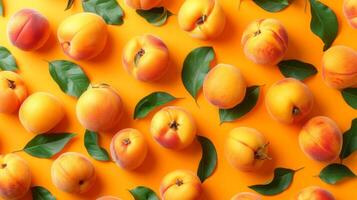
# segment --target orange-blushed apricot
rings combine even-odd
[[[26,98],[28,93],[27,88],[24,81],[22,77],[16,73],[11,71],[0,71],[0,113],[10,114],[16,112],[19,108],[22,103]]]
[[[343,5],[343,12],[345,17],[352,28],[357,29],[357,0],[344,0]]]
[[[163,0],[125,0],[125,2],[126,4],[134,9],[147,10],[149,10],[160,5],[162,1]]]
[[[312,186],[302,189],[294,199],[295,200],[335,200],[334,196],[327,190],[317,186]]]

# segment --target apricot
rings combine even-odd
[[[121,200],[121,199],[116,197],[110,196],[104,196],[96,199],[97,200]]]
[[[53,163],[51,169],[51,176],[53,184],[59,189],[65,192],[71,193],[75,193],[79,194],[88,191],[94,184],[96,180],[96,176],[95,169],[93,165],[90,160],[83,155],[78,153],[72,152],[68,152],[60,155]]]
[[[207,75],[204,80],[203,87],[203,92],[206,99],[213,105],[223,109],[227,109],[235,107],[237,104],[241,103],[245,96],[247,84],[243,76],[238,68],[234,66],[225,64],[219,64],[213,68]]]
[[[315,186],[312,186],[302,189],[296,197],[295,199],[298,200],[335,200],[334,196],[328,191],[327,190],[320,187]]]
[[[24,100],[26,99],[27,95],[27,89],[23,80],[22,77],[14,72],[10,71],[0,71],[0,113],[4,113],[9,114],[13,113],[17,111]]]
[[[244,53],[248,59],[252,61],[257,64],[268,65],[274,65],[282,60],[286,51],[288,47],[288,35],[286,30],[282,24],[278,20],[270,18],[265,19],[261,19],[254,21],[250,24],[248,26],[243,33],[241,42],[244,49]]]
[[[58,28],[57,35],[58,39],[63,50],[67,55],[74,59],[79,60],[88,60],[93,58],[100,54],[103,50],[106,44],[107,40],[107,26],[104,20],[100,16],[93,13],[87,12],[79,13],[68,17],[62,22]]]
[[[132,38],[126,45],[123,50],[123,55],[122,60],[124,68],[137,79],[143,81],[153,81],[158,79],[164,75],[168,68],[169,58],[169,54],[167,46],[158,38],[154,36],[150,35],[145,35]]]
[[[345,17],[352,28],[357,29],[357,0],[344,0],[343,5],[343,12]]]
[[[283,123],[289,124],[301,121],[305,119],[310,114],[313,107],[313,95],[310,89],[302,82],[296,79],[292,78],[285,78],[275,83],[269,88],[265,97],[265,104],[269,114],[276,120]]]
[[[314,160],[318,161],[327,162],[331,162],[335,160],[339,155],[342,148],[342,135],[341,131],[334,121],[327,117],[322,116],[318,116],[309,120],[303,127],[298,137],[300,146],[305,155]]]
[[[336,45],[328,49],[324,54],[322,60],[322,73],[325,83],[329,86],[333,88],[339,89],[343,89],[349,87],[357,87],[357,52],[353,49],[349,47],[340,45]]]
[[[134,9],[149,10],[152,8],[159,6],[161,4],[162,0],[125,0],[125,2],[126,4]]]
[[[123,111],[123,107],[121,98],[113,88],[108,85],[104,84],[99,84],[97,85],[91,85],[88,90],[83,93],[78,100],[76,106],[76,114],[79,121],[86,129],[93,131],[110,131],[117,127],[121,117]]]
[[[146,158],[147,152],[148,147],[144,135],[136,129],[128,128],[120,131],[113,137],[111,143],[110,148],[112,160],[116,162],[122,168],[131,170],[136,168],[140,166]]]
[[[184,148],[190,145],[193,141],[196,136],[196,125],[193,118],[190,113],[179,107],[169,106],[162,109],[155,114],[152,119],[151,124],[150,130],[152,135],[157,142],[162,146],[171,149],[179,150]]]
[[[247,192],[243,192],[239,193],[230,199],[233,200],[262,200],[262,197],[259,195],[253,193]]]
[[[161,196],[163,200],[198,200],[201,198],[202,188],[201,183],[199,179],[195,174],[190,171],[182,170],[177,170],[172,172],[171,172],[164,177],[161,183],[160,190]]]
[[[50,35],[50,25],[48,21],[45,16],[35,10],[29,9],[22,9],[16,13],[11,17],[7,26],[7,30],[8,36],[12,44],[20,49],[27,51],[36,50],[40,48],[45,44],[48,39]]]
[[[218,1],[216,0],[199,0],[201,1],[193,0],[185,0],[180,9],[178,13],[178,21],[179,25],[184,31],[189,32],[192,37],[204,40],[209,40],[217,37],[223,32],[226,22],[225,14]]]
[[[63,103],[55,96],[49,93],[43,92],[36,92],[28,97],[21,106],[19,110],[19,118],[21,123],[27,131],[38,134],[48,132],[53,128],[63,119],[65,114],[64,112]]]
[[[268,143],[264,136],[260,132],[255,129],[246,127],[239,127],[233,129],[230,131],[225,143],[225,155],[229,163],[235,168],[244,171],[251,171],[256,170],[261,167],[265,160],[270,159],[268,155]]]
[[[15,154],[7,154],[5,155],[0,155],[0,197],[5,200],[10,200],[19,199],[25,195],[28,191],[30,187],[31,183],[31,174],[30,169],[26,161],[17,155]]]

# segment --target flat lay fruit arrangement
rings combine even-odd
[[[252,0],[51,0],[0,0],[0,199],[69,200],[258,200],[266,199],[295,200],[356,200],[357,194],[357,0]]]

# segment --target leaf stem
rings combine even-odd
[[[305,168],[306,167],[301,167],[295,170],[293,171],[296,172],[297,172]]]
[[[24,151],[24,149],[20,149],[22,150],[17,150],[10,153],[18,153]]]

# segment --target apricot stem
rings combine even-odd
[[[196,22],[197,25],[201,25],[206,21],[207,17],[207,15],[202,15]]]
[[[79,185],[83,185],[84,183],[83,179],[82,181],[81,179],[79,182]]]
[[[266,149],[269,144],[270,143],[265,143],[267,144],[263,144],[265,145],[259,148],[258,149],[255,153],[255,159],[262,160],[272,160],[271,156],[270,158],[269,155],[265,153]]]
[[[127,146],[127,145],[131,144],[131,142],[129,138],[125,138],[122,142],[123,144]]]
[[[15,81],[8,79],[7,78],[9,88],[13,89],[17,88],[16,87]]]
[[[4,163],[0,165],[2,166],[0,168],[3,169],[7,167],[7,165],[8,164]]]
[[[172,121],[171,121],[169,125],[170,129],[174,129],[175,131],[178,130],[179,124],[174,120]]]
[[[175,184],[178,186],[184,185],[183,184],[183,180],[179,179],[177,179]]]
[[[134,60],[135,65],[137,66],[140,59],[145,53],[145,50],[141,48],[136,54]]]
[[[292,112],[293,115],[295,116],[300,114],[301,112],[299,108],[294,106]]]

